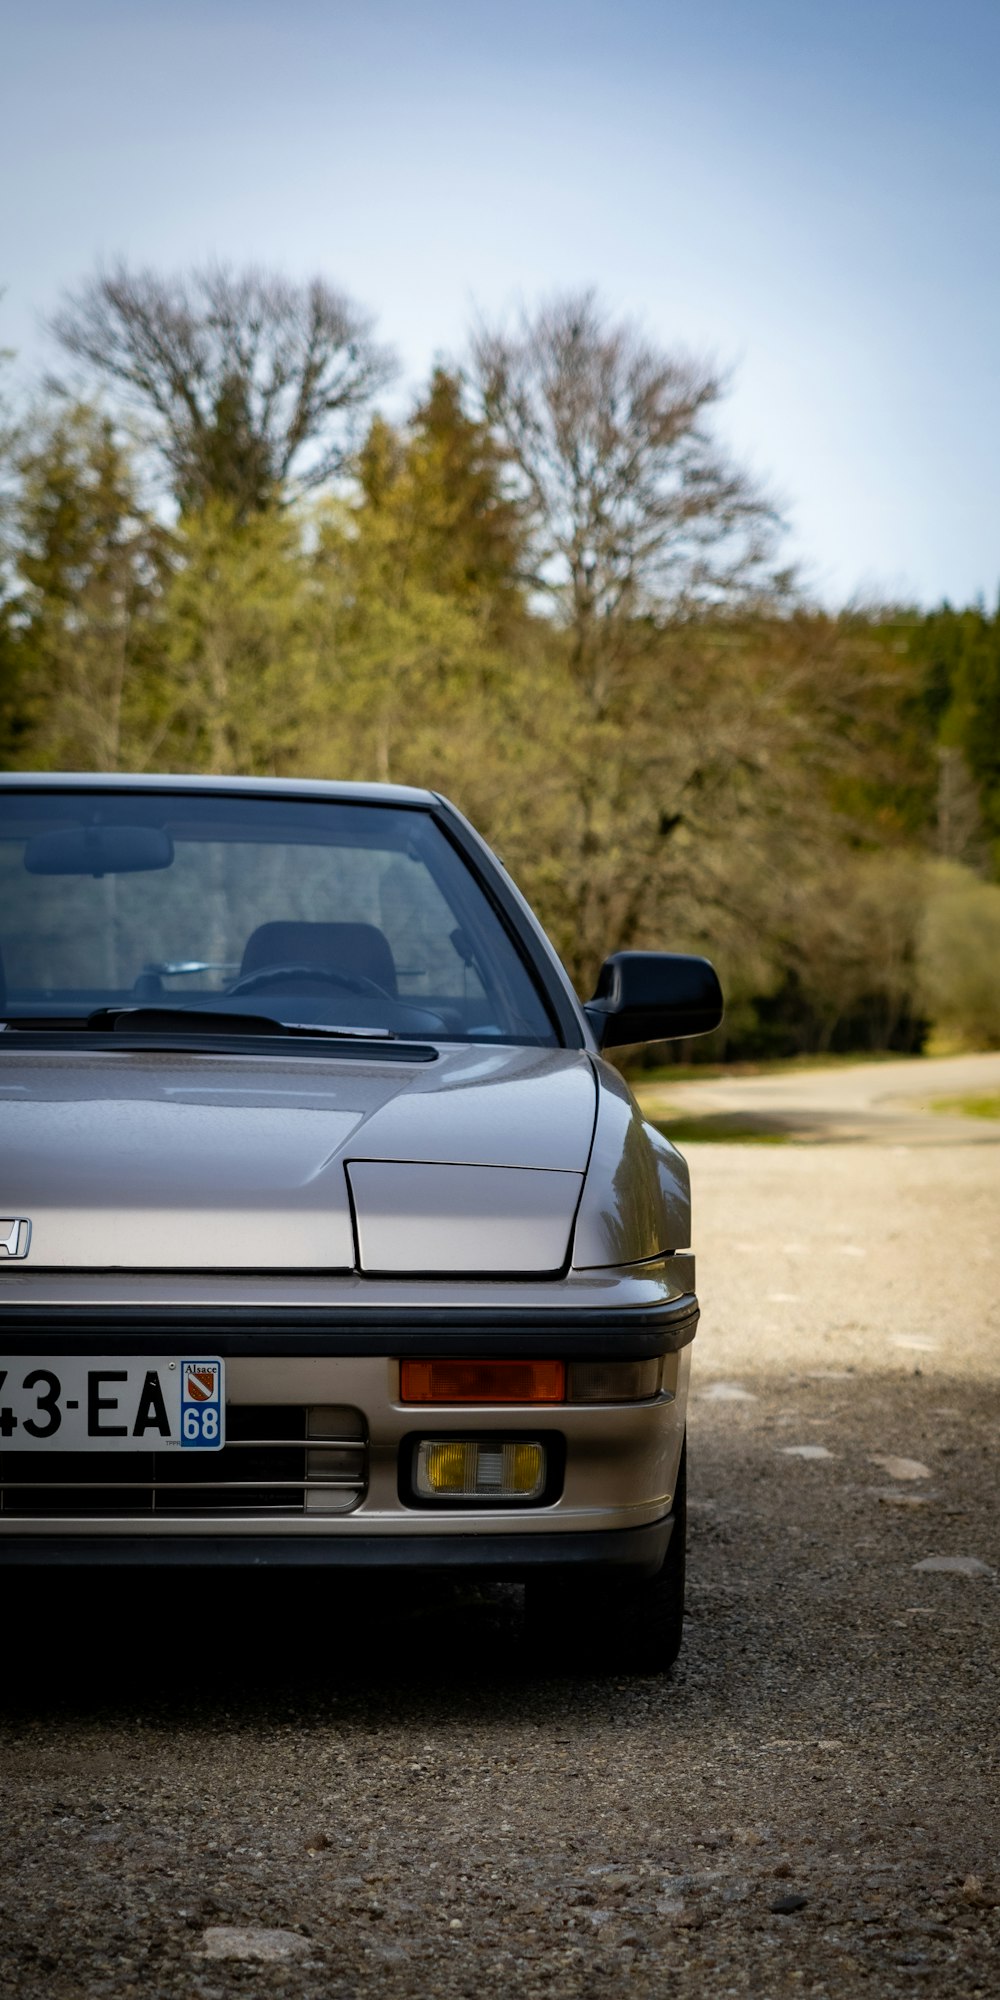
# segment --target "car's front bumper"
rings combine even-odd
[[[343,1573],[367,1570],[474,1577],[495,1581],[522,1580],[539,1572],[573,1575],[584,1569],[626,1573],[635,1580],[655,1574],[663,1563],[674,1524],[670,1516],[638,1528],[553,1534],[463,1532],[445,1537],[428,1533],[376,1537],[361,1530],[348,1536],[278,1537],[256,1533],[237,1537],[212,1533],[150,1536],[125,1532],[110,1538],[87,1535],[7,1536],[0,1539],[0,1567],[38,1568],[93,1567],[180,1569],[211,1567],[232,1569],[319,1568]]]
[[[311,1297],[283,1282],[197,1283],[202,1299],[164,1297],[163,1281],[109,1274],[102,1299],[92,1279],[68,1299],[62,1277],[45,1297],[41,1272],[2,1313],[2,1346],[20,1354],[166,1355],[208,1351],[225,1359],[228,1402],[232,1409],[304,1412],[332,1405],[360,1416],[365,1473],[356,1497],[342,1512],[311,1511],[316,1495],[306,1493],[299,1507],[262,1513],[221,1489],[202,1513],[120,1507],[96,1516],[84,1499],[25,1518],[7,1492],[0,1492],[0,1562],[301,1564],[408,1569],[463,1569],[513,1577],[540,1566],[651,1567],[662,1559],[683,1439],[690,1350],[698,1318],[697,1301],[677,1284],[691,1266],[679,1258],[553,1286],[500,1284],[454,1289],[402,1286],[306,1281]],[[480,1358],[560,1357],[568,1361],[662,1361],[660,1393],[637,1402],[439,1406],[401,1402],[400,1360],[450,1355]],[[417,1438],[468,1435],[538,1437],[558,1474],[538,1504],[418,1502],[406,1475]]]

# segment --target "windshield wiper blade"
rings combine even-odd
[[[231,1011],[198,1008],[134,1006],[130,1007],[105,1007],[94,1010],[78,1024],[85,1029],[100,1032],[146,1034],[193,1033],[199,1030],[209,1034],[292,1037],[318,1037],[342,1040],[394,1040],[398,1037],[388,1028],[337,1027],[308,1023],[286,1023],[274,1017]]]

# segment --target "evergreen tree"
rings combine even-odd
[[[939,749],[938,831],[947,832],[948,818],[960,810],[969,815],[969,791],[974,787],[974,808],[987,839],[994,843],[993,870],[1000,878],[1000,607],[991,617],[981,606],[956,611],[946,604],[917,623],[910,634],[910,649],[922,672],[921,692],[924,709],[932,724]],[[939,838],[938,845],[945,859],[966,859],[954,843]],[[962,783],[966,772],[973,786]]]
[[[505,479],[505,461],[488,426],[466,413],[459,377],[439,367],[434,371],[428,392],[414,414],[404,461],[413,486],[415,516],[420,524],[420,563],[427,581],[435,588],[466,603],[486,605],[497,628],[507,627],[523,610],[522,588],[526,564],[526,524],[524,508],[513,498]]]
[[[12,511],[17,583],[7,608],[5,641],[15,682],[17,715],[11,748],[18,758],[50,767],[114,770],[142,765],[151,735],[150,684],[159,655],[157,612],[169,564],[169,537],[142,502],[135,466],[108,417],[88,406],[79,404],[45,419],[19,457],[20,483]]]
[[[317,573],[329,620],[325,672],[330,679],[329,715],[337,717],[335,757],[363,775],[427,782],[430,758],[435,782],[481,798],[485,764],[497,762],[490,706],[499,682],[511,680],[516,634],[523,642],[527,622],[520,575],[523,533],[520,509],[504,491],[502,461],[486,426],[465,413],[458,378],[438,368],[409,425],[399,429],[376,417],[357,460],[358,486],[354,504],[329,503],[321,515]]]
[[[162,689],[161,757],[171,764],[219,774],[278,773],[308,764],[318,638],[308,565],[303,553],[302,521],[293,510],[238,517],[230,507],[216,501],[179,521],[175,538],[177,561],[163,604],[166,668]]]

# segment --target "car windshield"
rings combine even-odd
[[[201,1009],[270,1017],[284,1023],[418,1038],[558,1045],[559,1037],[532,973],[483,888],[430,810],[418,806],[287,799],[278,795],[52,790],[0,794],[0,1013],[12,1021],[84,1018],[102,1008],[135,1007]]]

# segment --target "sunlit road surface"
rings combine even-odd
[[[556,1677],[528,1652],[517,1593],[339,1590],[312,1583],[60,1588],[5,1596],[0,1993],[22,2000],[222,2000],[277,1995],[299,2000],[665,1996],[994,1996],[998,1989],[997,1763],[1000,1156],[992,1143],[948,1143],[947,1122],[930,1112],[937,1138],[861,1143],[691,1146],[703,1321],[695,1347],[689,1617],[680,1665],[666,1681]],[[995,1067],[973,1081],[933,1078],[933,1096],[994,1089]],[[865,1071],[874,1091],[885,1092],[888,1064]]]
[[[1000,1056],[999,1052],[934,1059],[902,1059],[720,1078],[650,1085],[640,1091],[646,1115],[669,1123],[669,1113],[701,1117],[740,1114],[763,1130],[784,1133],[801,1140],[841,1140],[918,1144],[996,1144],[1000,1139],[1000,1119],[965,1116],[954,1110],[936,1110],[935,1104],[958,1098],[1000,1097]]]

